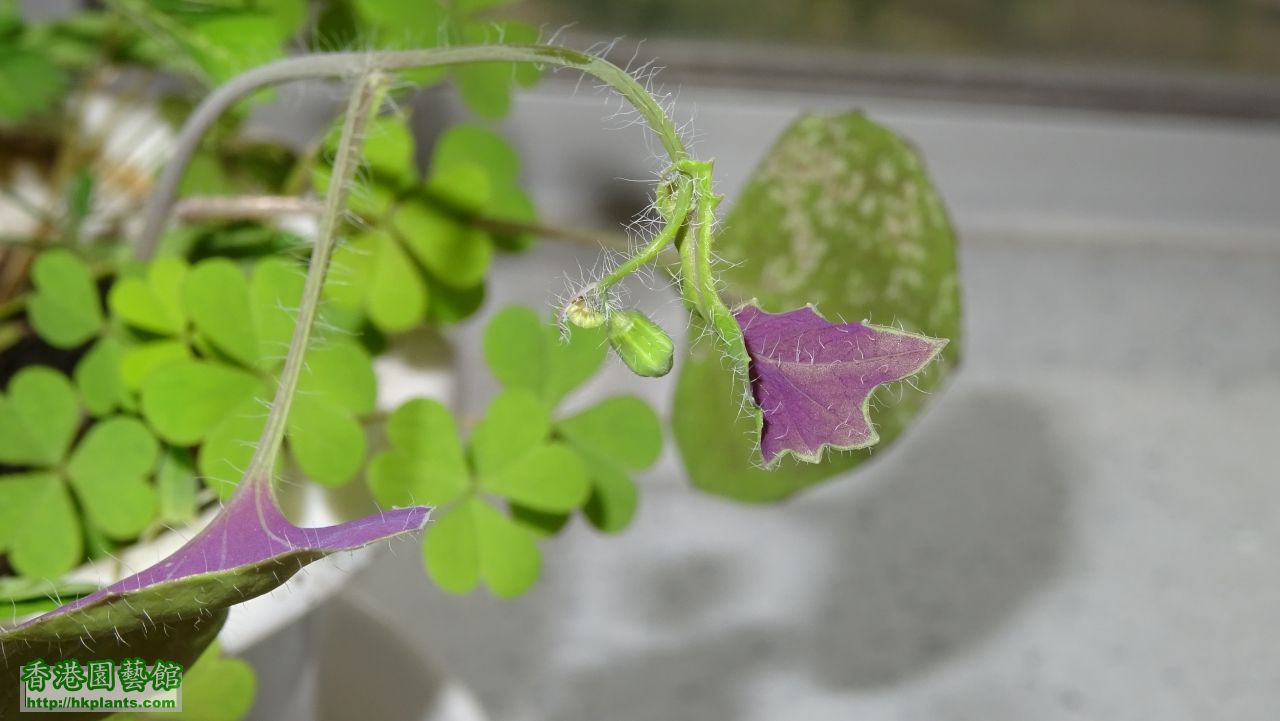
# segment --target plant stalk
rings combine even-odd
[[[321,53],[282,59],[248,71],[234,78],[205,97],[186,122],[175,144],[173,156],[157,182],[146,209],[143,228],[135,247],[135,257],[145,260],[153,255],[175,199],[178,185],[202,138],[226,109],[243,98],[264,87],[297,80],[352,77],[354,71],[368,73],[482,62],[526,62],[580,70],[597,78],[612,87],[634,107],[656,135],[675,165],[690,157],[673,123],[650,93],[638,81],[616,65],[586,53],[558,47],[534,45],[476,45],[401,51]]]
[[[300,376],[320,302],[324,282],[337,238],[352,181],[359,163],[366,129],[373,116],[377,113],[391,80],[383,73],[375,70],[361,78],[348,104],[342,132],[334,162],[332,180],[326,196],[311,257],[293,334],[276,391],[262,435],[246,471],[246,481],[241,487],[251,486],[262,478],[268,479],[283,443],[287,421]]]

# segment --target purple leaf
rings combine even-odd
[[[66,613],[96,603],[107,597],[130,593],[153,585],[205,574],[214,574],[295,556],[304,563],[340,551],[351,550],[404,533],[419,530],[425,524],[430,509],[420,506],[396,509],[338,525],[318,528],[301,528],[285,518],[273,496],[267,479],[255,479],[245,484],[226,504],[210,524],[170,556],[155,565],[99,591],[50,612],[46,617]]]
[[[879,438],[866,413],[871,393],[878,385],[903,380],[919,372],[946,345],[945,341],[893,329],[860,323],[831,324],[808,306],[780,314],[771,314],[749,304],[734,312],[748,350],[751,393],[762,413],[760,452],[765,464],[771,465],[787,452],[806,462],[819,462],[825,448],[848,450],[874,445]]]

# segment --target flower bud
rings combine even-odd
[[[586,329],[601,327],[605,321],[604,313],[591,306],[585,298],[579,296],[569,303],[566,307],[563,314],[564,318],[577,327]]]
[[[672,370],[674,354],[674,344],[669,335],[659,326],[639,311],[631,310],[618,310],[609,315],[609,342],[619,357],[637,375],[649,377],[663,376]]]

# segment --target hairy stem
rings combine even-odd
[[[334,161],[332,178],[321,215],[293,334],[278,385],[263,432],[246,472],[247,487],[260,478],[268,478],[284,440],[286,424],[298,383],[321,299],[324,281],[336,242],[352,180],[359,162],[365,131],[371,119],[377,112],[389,84],[389,79],[383,72],[373,71],[361,78],[348,104],[342,132]]]
[[[651,241],[646,247],[626,261],[598,282],[597,291],[602,294],[642,266],[655,260],[660,252],[674,240],[688,217],[691,209],[693,194],[692,184],[685,182],[680,184],[670,221]]]
[[[141,259],[147,259],[154,253],[176,195],[178,185],[203,136],[227,108],[243,98],[264,87],[296,80],[351,77],[354,72],[388,72],[406,69],[483,62],[526,62],[580,70],[599,79],[616,90],[633,106],[657,136],[673,163],[679,163],[689,157],[673,123],[650,93],[624,70],[604,60],[585,53],[557,47],[534,45],[478,45],[401,51],[323,53],[282,59],[241,74],[208,95],[187,120],[175,144],[174,154],[154,188],[144,218],[144,225],[134,252]]]

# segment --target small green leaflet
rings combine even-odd
[[[55,370],[31,365],[14,376],[6,395],[0,398],[0,463],[28,469],[0,477],[0,553],[7,553],[14,568],[24,577],[55,577],[77,565],[84,551],[80,517],[72,500],[72,490],[91,525],[109,539],[124,540],[135,538],[155,519],[158,499],[149,479],[159,451],[158,442],[138,419],[124,416],[108,417],[90,427],[73,450],[69,447],[80,424],[80,410],[72,384]]]
[[[60,348],[75,348],[96,336],[103,327],[103,315],[93,274],[83,260],[69,250],[56,249],[41,253],[32,267],[31,276],[34,292],[28,304],[28,316],[38,335],[51,345]]]

